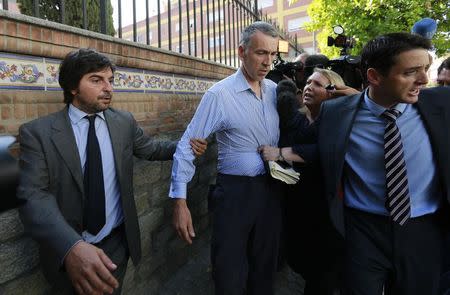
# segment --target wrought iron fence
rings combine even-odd
[[[19,6],[22,13],[92,30],[129,40],[209,60],[236,67],[239,65],[237,50],[240,32],[253,21],[262,20],[272,23],[279,31],[281,38],[289,42],[291,52],[300,52],[296,36],[292,37],[275,22],[258,10],[258,0],[141,0],[141,4],[145,1],[145,19],[140,21],[137,20],[137,5],[136,0],[131,0],[132,4],[124,8],[123,3],[129,4],[131,1],[111,0],[46,1],[32,0],[17,0]],[[123,26],[123,14],[132,9],[132,21],[130,25]],[[156,1],[156,12],[150,16],[150,4],[154,5]],[[3,9],[8,10],[8,0],[2,0]],[[117,29],[112,28],[113,17],[116,19]],[[52,10],[53,18],[49,17],[48,9]],[[116,8],[114,12],[112,6]]]

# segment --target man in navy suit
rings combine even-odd
[[[418,35],[406,33],[393,33],[380,36],[368,42],[362,51],[361,62],[364,77],[368,85],[364,92],[323,102],[320,116],[309,133],[298,127],[298,142],[317,142],[330,217],[334,225],[346,239],[345,278],[345,294],[381,295],[384,288],[384,294],[407,295],[438,294],[443,250],[443,239],[446,223],[443,218],[450,198],[450,148],[449,143],[450,89],[446,87],[423,89],[428,82],[427,72],[430,65],[428,51],[431,47],[430,41]],[[298,122],[298,118],[287,118],[291,122]],[[290,157],[289,153],[284,153],[285,159]],[[305,160],[309,155],[302,155]]]

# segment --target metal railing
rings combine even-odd
[[[297,40],[297,36],[292,37],[274,21],[257,9],[258,5],[258,0],[140,0],[145,2],[145,20],[137,21],[137,9],[136,0],[132,0],[132,5],[128,5],[127,9],[132,9],[133,23],[123,27],[124,3],[120,0],[77,0],[80,8],[78,15],[82,15],[82,22],[75,23],[66,13],[66,0],[55,1],[53,9],[59,13],[59,18],[53,16],[50,20],[87,29],[94,27],[101,33],[108,33],[124,39],[174,51],[184,54],[210,60],[235,67],[239,65],[237,50],[239,41],[240,32],[253,21],[262,20],[272,23],[280,33],[281,38],[289,42],[290,49],[296,53],[301,52]],[[37,17],[46,18],[47,13],[42,13],[43,7],[39,0],[28,0],[28,5],[32,2],[32,8],[21,12]],[[113,22],[113,15],[117,18],[117,31],[108,30],[108,22]],[[99,15],[93,17],[91,9],[87,9],[88,5],[94,5],[98,7]],[[150,2],[156,5],[156,12],[154,16],[149,13]],[[4,10],[8,10],[8,0],[2,0]],[[107,10],[114,4],[117,11]],[[27,0],[17,0],[19,5]],[[93,25],[94,20],[99,23]],[[178,45],[173,48],[174,43]],[[75,5],[71,5],[72,10]]]

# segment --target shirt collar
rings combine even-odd
[[[78,124],[84,117],[88,115],[88,114],[82,111],[71,104],[69,104],[68,113],[70,119],[73,125],[74,124]],[[97,115],[105,121],[104,112],[102,111],[95,114]]]
[[[368,108],[375,116],[380,117],[382,113],[383,113],[388,109],[378,104],[371,99],[368,94],[368,88],[367,88],[364,95],[364,101]],[[406,103],[398,103],[392,108],[398,110],[400,113],[400,115],[404,113],[406,109],[407,105]]]
[[[237,93],[249,90],[253,92],[250,85],[249,84],[243,73],[242,68],[239,68],[236,73],[235,76],[235,87],[236,93]],[[261,88],[261,92],[263,96],[267,88],[266,84],[266,79],[264,79],[260,82]]]

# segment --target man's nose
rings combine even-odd
[[[113,91],[113,87],[112,83],[114,83],[110,81],[106,81],[104,84],[104,90],[108,92],[112,92]]]
[[[418,79],[417,78],[417,83],[422,84],[420,85],[424,85],[428,84],[429,80],[427,73],[427,71],[420,71]]]
[[[271,56],[272,55],[266,55],[265,59],[263,61],[263,65],[268,66],[270,66],[271,65],[273,60]]]

